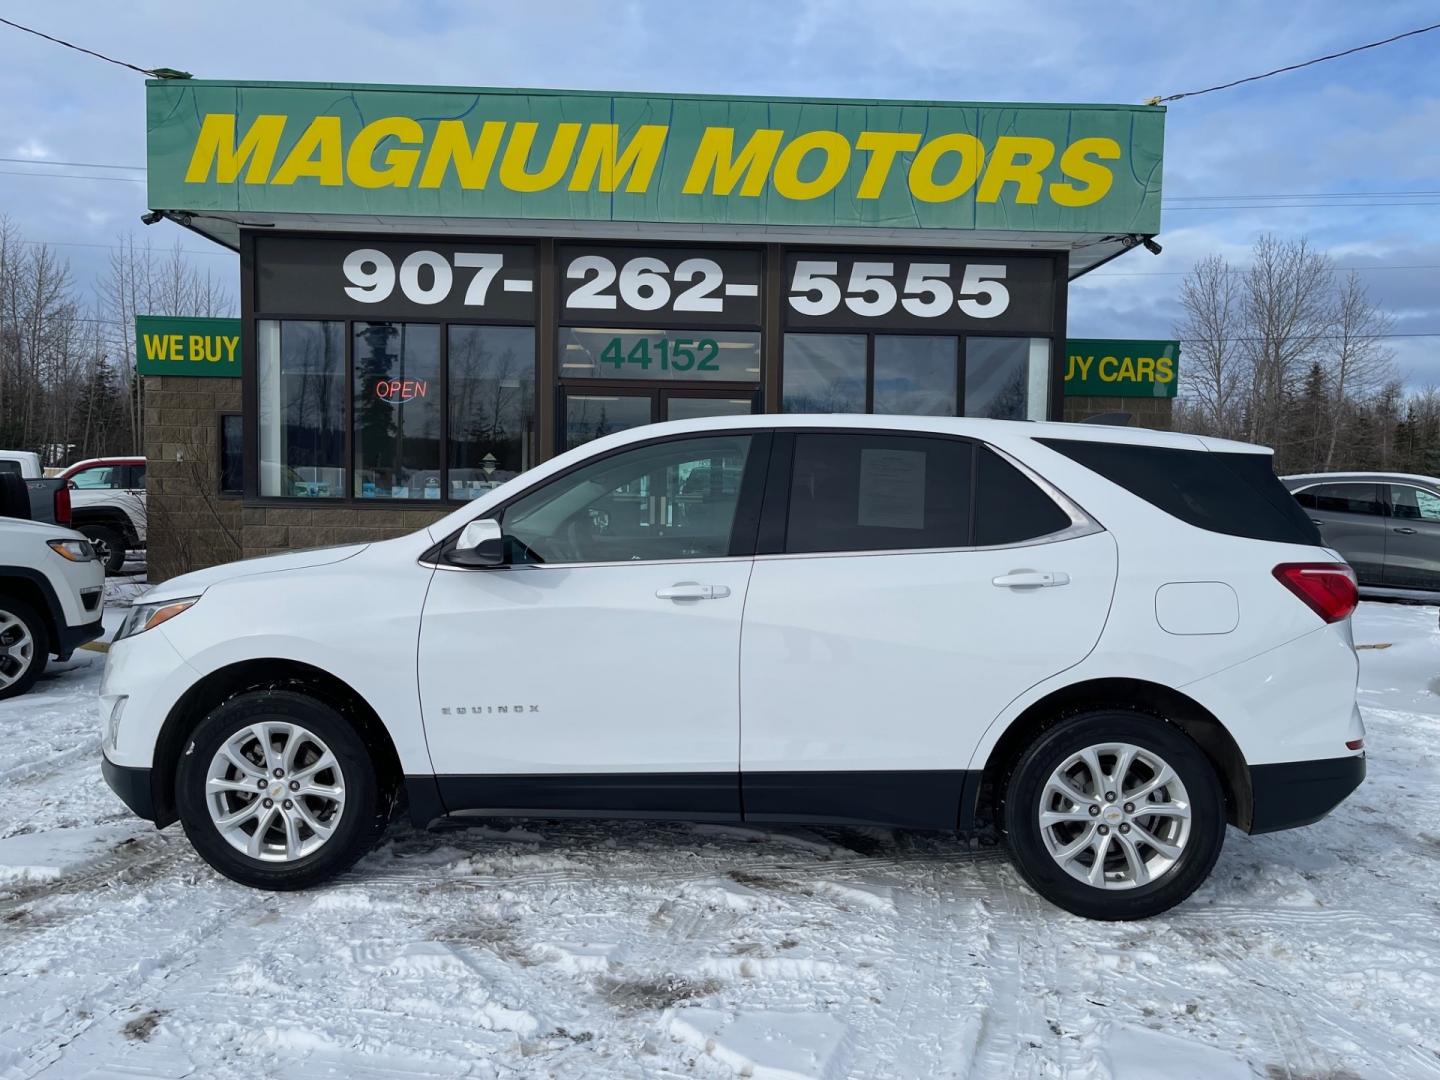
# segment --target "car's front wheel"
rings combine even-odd
[[[385,826],[388,805],[371,754],[357,730],[329,704],[298,692],[262,690],[236,695],[201,720],[182,750],[176,773],[176,805],[186,835],[202,857],[219,872],[244,885],[281,890],[307,888],[336,876],[372,849]]]
[[[1023,877],[1042,897],[1075,914],[1105,920],[1141,919],[1163,912],[1184,900],[1209,876],[1222,847],[1226,822],[1224,796],[1216,772],[1202,750],[1187,735],[1161,719],[1131,712],[1106,710],[1071,716],[1043,732],[1018,761],[1008,785],[1003,817],[1012,858]]]
[[[14,597],[0,595],[0,699],[15,697],[27,691],[43,673],[47,665],[49,645],[45,623],[30,605]]]

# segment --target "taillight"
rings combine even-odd
[[[63,485],[54,493],[54,515],[56,524],[70,526],[72,522],[72,511],[70,491],[67,485]]]
[[[1273,576],[1304,602],[1327,623],[1333,623],[1348,617],[1358,604],[1357,582],[1353,570],[1344,563],[1288,563],[1275,566]]]

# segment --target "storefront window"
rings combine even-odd
[[[1044,338],[994,338],[972,337],[965,341],[965,416],[1017,420],[1047,418],[1050,362],[1050,341]]]
[[[441,499],[441,430],[440,327],[436,325],[387,322],[353,323],[354,371],[354,467],[353,494],[359,498]]]
[[[222,414],[219,419],[219,432],[220,466],[219,487],[221,494],[239,495],[243,493],[243,417],[239,414]]]
[[[862,413],[866,411],[866,336],[857,334],[802,334],[790,333],[784,339],[782,407],[786,413]]]
[[[458,326],[448,327],[448,469],[449,497],[456,499],[471,499],[530,468],[534,461],[534,401],[535,333],[530,327]]]
[[[939,337],[912,335],[877,335],[874,341],[874,368],[873,413],[881,414],[955,416],[957,407],[957,339],[949,336]]]
[[[337,499],[344,496],[345,347],[343,322],[261,320],[257,325],[258,441],[259,495]]]

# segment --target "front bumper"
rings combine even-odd
[[[1248,833],[1255,834],[1272,832],[1309,825],[1323,818],[1359,786],[1366,774],[1366,761],[1364,753],[1339,758],[1249,766],[1254,808]]]
[[[132,812],[141,818],[153,822],[155,818],[153,791],[151,781],[151,769],[147,767],[128,767],[115,764],[108,757],[102,756],[102,773],[107,783]]]
[[[53,652],[58,656],[68,658],[73,651],[80,646],[101,636],[104,632],[102,620],[98,618],[93,622],[77,626],[63,625],[56,628],[56,640],[53,645]]]

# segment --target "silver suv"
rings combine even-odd
[[[1362,596],[1433,600],[1440,594],[1440,478],[1378,471],[1289,475],[1281,479],[1320,530],[1325,543],[1339,552],[1355,570]]]

